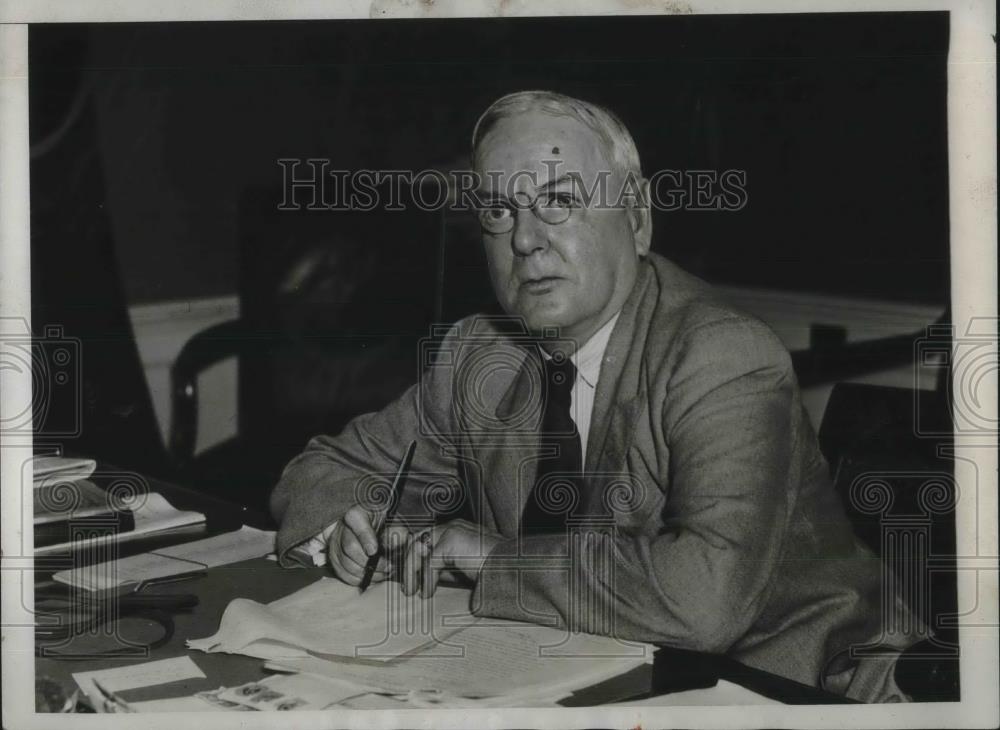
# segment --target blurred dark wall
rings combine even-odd
[[[521,88],[550,88],[605,103],[621,115],[635,135],[647,175],[659,169],[746,170],[749,202],[742,210],[661,212],[655,215],[655,247],[697,273],[722,282],[913,301],[946,302],[948,281],[946,106],[947,13],[900,14],[585,18],[427,21],[37,25],[30,30],[32,89],[72,73],[87,85],[97,134],[79,154],[98,154],[103,170],[107,215],[129,303],[231,294],[237,292],[238,204],[247,188],[282,184],[278,157],[319,157],[345,169],[418,169],[462,160],[477,114],[498,94]],[[67,181],[56,172],[33,183],[33,196],[57,196]],[[75,38],[87,51],[81,60],[53,52],[53,37]],[[52,130],[69,107],[54,107],[43,121]],[[41,115],[32,114],[33,133],[40,136]]]

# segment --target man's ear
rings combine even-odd
[[[651,246],[652,226],[650,199],[650,185],[648,179],[640,178],[635,181],[635,195],[628,198],[626,211],[633,236],[636,253],[643,257],[648,254]]]

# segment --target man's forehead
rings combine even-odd
[[[496,187],[496,183],[514,177],[542,185],[572,173],[588,179],[611,167],[605,153],[606,145],[596,132],[575,118],[535,112],[529,112],[500,120],[485,136],[480,144],[477,156],[477,171],[482,177],[483,187],[489,189]]]

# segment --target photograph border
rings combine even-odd
[[[460,710],[346,710],[300,713],[281,722],[298,727],[592,727],[738,727],[761,726],[830,727],[995,727],[1000,721],[998,704],[997,435],[996,76],[995,5],[987,0],[971,2],[839,2],[819,0],[750,3],[738,0],[687,1],[603,0],[569,3],[558,0],[457,2],[408,0],[334,3],[312,1],[275,3],[178,2],[166,7],[150,0],[128,2],[15,0],[0,7],[0,328],[30,325],[28,82],[28,24],[53,22],[196,21],[292,19],[494,17],[567,15],[778,13],[889,11],[951,11],[948,69],[948,155],[952,318],[956,353],[963,337],[992,336],[993,370],[976,374],[977,415],[994,429],[955,431],[956,480],[964,497],[956,507],[959,606],[975,607],[961,625],[961,702],[864,706],[786,706]],[[33,452],[31,435],[4,435],[0,448],[0,511],[2,515],[3,687],[3,725],[8,728],[113,727],[134,725],[129,716],[34,714],[34,638],[31,629],[33,592],[30,526],[30,485],[21,485],[22,468]],[[0,418],[18,403],[30,402],[30,373],[5,370],[0,371]],[[184,714],[184,720],[199,718],[218,728],[273,727],[275,716],[263,713],[213,714]],[[143,727],[172,728],[179,718],[168,714],[142,715]],[[961,373],[955,373],[953,394],[957,400],[966,395]]]

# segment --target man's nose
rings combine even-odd
[[[514,211],[514,226],[512,232],[512,249],[516,256],[529,256],[536,251],[545,249],[548,245],[546,225],[536,217],[530,208],[524,207]]]

